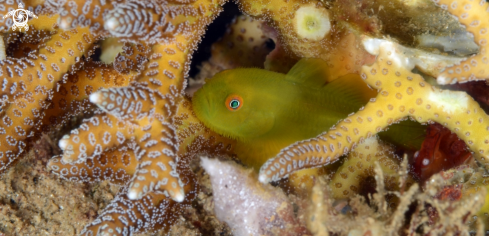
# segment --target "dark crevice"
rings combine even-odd
[[[206,32],[197,48],[192,57],[191,66],[189,73],[189,77],[193,77],[198,74],[199,70],[198,66],[200,66],[202,62],[206,61],[210,58],[211,54],[211,48],[212,44],[222,37],[227,29],[227,25],[237,16],[241,14],[239,10],[237,5],[233,2],[227,2],[223,7],[223,11],[207,28]]]

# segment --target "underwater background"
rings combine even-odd
[[[485,235],[489,227],[489,203],[487,199],[489,148],[489,61],[486,46],[489,39],[489,4],[483,0],[375,0],[371,1],[333,0],[150,0],[146,1],[126,0],[0,0],[0,189],[0,235]]]

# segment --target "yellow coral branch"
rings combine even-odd
[[[437,82],[441,84],[460,83],[475,80],[485,80],[489,79],[489,62],[488,47],[487,47],[489,39],[489,22],[486,20],[489,18],[489,14],[486,10],[489,6],[489,4],[485,1],[481,1],[461,0],[457,1],[449,0],[434,0],[434,2],[440,5],[442,9],[446,10],[456,17],[457,17],[460,22],[467,27],[467,31],[471,33],[474,37],[474,41],[480,46],[480,52],[457,65],[445,69],[437,78]]]
[[[333,197],[337,199],[345,198],[349,198],[360,192],[362,181],[369,177],[375,177],[374,169],[375,165],[375,162],[378,162],[384,175],[396,176],[391,178],[384,178],[385,184],[389,190],[393,190],[399,188],[399,183],[397,179],[397,175],[399,170],[399,164],[395,161],[392,147],[380,143],[377,137],[374,136],[366,140],[349,153],[346,160],[338,169],[331,180],[329,185],[332,190]]]
[[[371,100],[364,108],[340,122],[333,128],[316,138],[297,143],[284,149],[275,157],[262,166],[260,173],[260,180],[265,182],[274,181],[287,176],[292,172],[301,169],[322,166],[338,160],[339,156],[346,154],[358,144],[375,134],[383,130],[391,124],[407,117],[411,118],[419,122],[435,121],[448,128],[466,142],[469,148],[477,153],[476,157],[479,162],[484,165],[488,162],[489,152],[489,118],[476,101],[464,92],[457,92],[438,89],[425,82],[421,76],[410,71],[411,67],[404,64],[407,60],[397,50],[393,43],[385,43],[380,46],[380,52],[374,65],[363,67],[361,76],[367,83],[379,92],[376,98]]]

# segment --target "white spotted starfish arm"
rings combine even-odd
[[[489,162],[489,118],[480,107],[476,101],[464,92],[457,92],[438,89],[425,82],[421,76],[410,72],[412,67],[406,68],[404,56],[393,43],[385,42],[380,47],[380,51],[376,61],[372,66],[362,66],[362,78],[371,86],[376,88],[379,92],[376,98],[371,100],[363,109],[339,123],[332,129],[316,138],[297,143],[282,150],[278,156],[266,162],[260,170],[260,181],[265,182],[274,181],[285,177],[292,172],[305,168],[318,167],[333,162],[353,148],[355,144],[379,132],[394,122],[405,117],[410,117],[420,122],[436,121],[448,128],[466,142],[471,150],[478,153],[477,160],[483,164]]]

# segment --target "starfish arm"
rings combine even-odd
[[[3,122],[0,127],[6,133],[0,134],[0,163],[0,170],[3,170],[15,160],[25,147],[25,140],[29,137],[34,126],[43,116],[42,109],[47,108],[47,104],[44,100],[51,97],[53,93],[53,87],[76,61],[88,48],[91,44],[93,40],[87,33],[87,29],[83,28],[69,32],[60,32],[52,36],[51,40],[46,43],[46,47],[40,50],[39,55],[28,61],[23,68],[17,68],[14,73],[19,77],[19,81],[23,81],[25,86],[26,91],[23,99],[16,100],[14,104],[7,108],[1,119]],[[43,63],[50,64],[45,69],[41,66]],[[60,58],[65,58],[64,62]]]
[[[453,15],[458,18],[459,22],[466,26],[467,31],[473,34],[475,43],[480,46],[480,52],[457,65],[447,68],[438,76],[437,81],[440,84],[460,83],[475,80],[487,80],[489,77],[489,62],[488,47],[487,47],[489,39],[489,21],[488,23],[489,14],[486,10],[489,6],[489,4],[485,1],[476,1],[463,0],[459,1],[447,0],[435,0],[433,1]]]
[[[73,74],[68,75],[67,80],[63,83],[59,82],[53,95],[51,102],[50,107],[45,111],[46,115],[43,119],[43,131],[64,124],[68,118],[81,113],[90,107],[91,107],[88,97],[91,94],[104,88],[114,88],[128,86],[134,79],[134,74],[121,74],[111,67],[101,63],[90,63],[82,69]]]
[[[156,101],[159,97],[157,93],[155,93],[149,89],[141,86],[129,86],[131,87],[103,89],[90,95],[90,101],[95,104],[104,111],[116,117],[121,120],[139,120],[154,113]]]
[[[127,183],[136,171],[137,162],[134,154],[127,144],[110,151],[107,151],[83,162],[67,163],[63,161],[61,156],[56,156],[50,159],[47,166],[56,174],[61,178],[72,181],[76,181],[92,183],[107,180],[114,184],[123,185]]]
[[[70,135],[65,135],[59,142],[59,146],[63,151],[63,161],[70,163],[76,161],[81,161],[88,158],[92,158],[96,155],[102,154],[103,151],[115,147],[124,143],[128,139],[125,137],[130,137],[133,132],[133,128],[131,124],[119,121],[116,117],[103,114],[99,114],[84,121],[78,129],[72,130]]]

